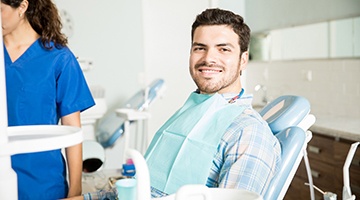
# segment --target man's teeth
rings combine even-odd
[[[201,70],[199,71],[206,72],[219,72],[219,70]]]

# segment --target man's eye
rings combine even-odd
[[[227,52],[231,50],[229,49],[225,48],[221,48],[220,51],[225,52]]]
[[[201,51],[206,49],[202,47],[201,47],[196,47],[192,50],[197,51]]]

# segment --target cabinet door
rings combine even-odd
[[[309,159],[317,160],[326,163],[333,165],[335,164],[334,155],[334,148],[333,148],[335,140],[334,138],[319,135],[315,133],[314,133],[312,138],[308,145],[307,150]]]

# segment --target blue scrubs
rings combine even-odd
[[[40,39],[32,44],[21,57],[14,62],[12,62],[5,47],[4,48],[5,65],[7,90],[8,114],[8,126],[31,125],[56,125],[61,117],[78,111],[82,111],[94,105],[95,104],[80,67],[73,53],[66,47],[59,49],[46,50],[42,45]],[[19,200],[31,199],[38,200],[52,200],[66,197],[68,192],[68,186],[66,176],[66,165],[60,149],[56,150],[34,153],[18,154],[12,156],[12,167],[16,171],[18,178],[18,196]]]

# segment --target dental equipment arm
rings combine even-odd
[[[130,122],[133,121],[145,120],[149,118],[150,116],[148,112],[137,111],[132,109],[123,108],[121,109],[117,109],[116,111],[117,115],[125,120],[124,125],[123,123],[124,129],[123,133],[124,141],[124,149],[128,149],[129,148],[130,132]],[[126,161],[126,157],[124,154],[123,160],[124,164]]]
[[[355,200],[355,195],[352,195],[351,192],[350,185],[349,168],[352,160],[356,151],[357,147],[360,143],[360,142],[356,142],[352,144],[349,151],[343,167],[343,179],[344,183],[343,190],[343,200]]]
[[[111,113],[100,120],[96,133],[96,138],[99,143],[105,148],[109,148],[113,146],[118,138],[123,135],[124,131],[125,121],[123,118],[119,117],[117,111]],[[159,96],[160,96],[165,88],[163,79],[155,79],[147,88],[143,89],[138,92],[127,101],[119,108],[116,110],[123,108],[131,109],[135,110],[140,111],[146,110],[151,103]]]

